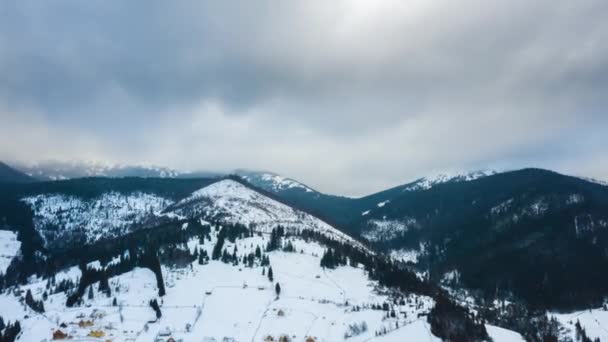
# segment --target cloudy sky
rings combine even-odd
[[[0,160],[85,160],[159,165],[182,169],[225,170],[243,168],[271,170],[300,180],[323,191],[353,195],[367,193],[435,172],[487,168],[510,169],[528,166],[545,167],[572,174],[608,179],[608,2],[604,0],[427,1],[312,0],[304,1],[155,1],[7,0],[0,2]]]

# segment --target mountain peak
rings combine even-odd
[[[270,192],[277,193],[289,190],[302,190],[306,192],[316,192],[316,191],[304,184],[292,179],[280,175],[275,173],[263,171],[256,171],[239,169],[234,172],[247,181],[255,186]]]
[[[459,172],[447,172],[439,173],[434,176],[420,178],[417,180],[404,186],[403,191],[414,191],[427,190],[439,184],[454,182],[464,182],[471,181],[485,177],[495,175],[499,173],[499,171],[486,169],[486,170],[465,171]]]

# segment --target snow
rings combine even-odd
[[[381,202],[377,204],[377,207],[382,208],[380,207],[384,207],[388,202],[389,204],[390,200],[386,200],[386,201]]]
[[[598,309],[586,310],[567,313],[550,313],[549,316],[557,319],[567,330],[562,331],[562,337],[569,337],[575,342],[576,331],[575,326],[577,320],[580,324],[585,330],[588,336],[593,340],[598,337],[602,341],[608,340],[608,310],[600,308]]]
[[[413,218],[405,218],[401,220],[393,220],[381,219],[383,220],[373,219],[368,221],[365,230],[362,234],[363,237],[370,241],[387,241],[395,238],[406,232],[410,229],[419,227],[418,222]]]
[[[568,198],[566,202],[569,205],[583,203],[585,200],[584,196],[580,194],[571,194]]]
[[[416,263],[418,262],[418,258],[421,256],[422,252],[418,250],[408,249],[401,249],[397,250],[392,250],[390,253],[390,257],[396,260],[403,262],[407,262]]]
[[[153,194],[137,192],[126,195],[115,192],[109,192],[91,199],[83,199],[78,197],[59,194],[43,194],[24,198],[23,201],[29,205],[34,212],[34,223],[36,230],[40,232],[46,245],[51,244],[60,238],[72,239],[81,234],[87,243],[94,242],[102,238],[115,237],[123,235],[131,231],[132,227],[143,222],[147,218],[151,216],[160,216],[162,210],[173,202]]]
[[[429,324],[422,320],[418,320],[404,327],[386,335],[378,337],[373,341],[384,342],[398,342],[405,341],[428,342],[440,342],[442,340],[431,334]]]
[[[50,180],[64,180],[73,178],[90,177],[126,177],[130,176],[141,177],[149,177],[172,178],[176,177],[185,173],[170,168],[147,165],[131,165],[108,163],[97,161],[44,161],[41,162],[17,165],[17,168],[28,175],[41,179]]]
[[[515,332],[509,330],[494,326],[486,324],[485,326],[488,333],[494,342],[525,342],[525,339],[519,334]]]
[[[21,242],[17,240],[17,235],[15,232],[4,230],[0,230],[0,273],[5,273],[13,258],[17,255],[19,251],[21,246]]]
[[[158,299],[163,314],[161,319],[154,323],[155,315],[147,302],[157,297],[156,278],[150,270],[138,268],[109,280],[112,293],[111,298],[98,291],[98,284],[93,285],[93,300],[84,295],[85,306],[65,308],[66,294],[50,294],[44,303],[46,312],[39,315],[22,304],[19,298],[10,293],[0,294],[0,314],[6,321],[19,319],[25,330],[19,341],[39,341],[50,338],[52,333],[64,321],[70,326],[63,331],[70,334],[74,340],[84,340],[91,330],[101,330],[106,334],[102,340],[123,341],[150,341],[167,328],[176,340],[197,341],[214,339],[221,342],[227,336],[239,341],[261,341],[267,336],[279,337],[284,334],[291,336],[293,341],[302,341],[308,336],[314,336],[317,342],[331,342],[343,340],[349,326],[355,323],[365,322],[369,329],[348,339],[353,342],[374,341],[400,341],[404,339],[420,341],[439,341],[429,334],[429,328],[423,315],[435,305],[432,298],[410,294],[405,296],[407,302],[404,306],[394,305],[399,318],[386,318],[384,310],[371,310],[371,304],[392,303],[392,292],[369,280],[365,271],[361,268],[346,266],[332,270],[320,268],[320,258],[325,248],[321,245],[294,237],[289,237],[297,252],[290,253],[276,251],[268,253],[276,282],[280,283],[282,290],[278,298],[275,293],[274,286],[262,272],[262,267],[258,265],[251,268],[242,265],[234,266],[215,261],[203,266],[195,262],[191,266],[175,269],[163,266],[164,281],[173,284],[162,299]],[[269,238],[263,235],[238,240],[234,243],[226,242],[226,248],[231,251],[235,244],[239,252],[245,254],[267,244]],[[22,290],[31,289],[36,299],[40,299],[47,282],[42,279],[32,279]],[[212,241],[199,246],[196,238],[189,243],[210,253],[218,233],[212,229]],[[57,278],[77,278],[80,272],[74,267],[57,274]],[[82,320],[92,319],[93,326],[81,328],[76,323]],[[375,337],[376,332],[387,330],[383,337]],[[118,306],[112,306],[113,297],[117,299]]]
[[[435,186],[443,183],[452,182],[466,182],[476,180],[485,177],[500,173],[494,170],[477,170],[479,171],[449,173],[447,172],[441,173],[431,177],[427,177],[421,178],[412,183],[405,187],[404,187],[403,191],[414,191],[427,190]]]
[[[291,189],[301,189],[310,193],[314,192],[314,190],[303,184],[292,179],[287,178],[273,173],[267,172],[236,171],[240,176],[244,179],[252,184],[265,190],[276,193]]]
[[[295,209],[265,196],[235,181],[226,179],[215,183],[196,191],[188,197],[175,204],[168,212],[182,217],[194,217],[201,215],[205,218],[220,218],[223,222],[232,223],[238,223],[253,227],[258,231],[269,233],[274,228],[280,225],[290,229],[308,229],[320,232],[333,238],[358,244],[352,238],[313,216]]]

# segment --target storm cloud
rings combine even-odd
[[[227,170],[238,168],[271,170],[301,180],[323,191],[346,194],[363,194],[439,171],[486,168],[509,169],[532,166],[603,179],[608,179],[608,114],[608,1],[593,1],[377,1],[356,0],[314,1],[29,1],[1,1],[0,7],[0,160],[83,159],[125,163],[149,163],[184,169]]]

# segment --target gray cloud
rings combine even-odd
[[[608,101],[608,4],[604,1],[513,1],[498,3],[479,1],[321,1],[294,2],[118,1],[89,2],[62,0],[45,2],[3,1],[0,6],[0,159],[92,158],[117,162],[151,162],[174,167],[220,169],[243,167],[269,169],[298,178],[326,191],[359,195],[439,170],[490,167],[542,166],[577,174],[608,178],[608,158],[600,146],[607,145],[608,117],[604,112]]]

